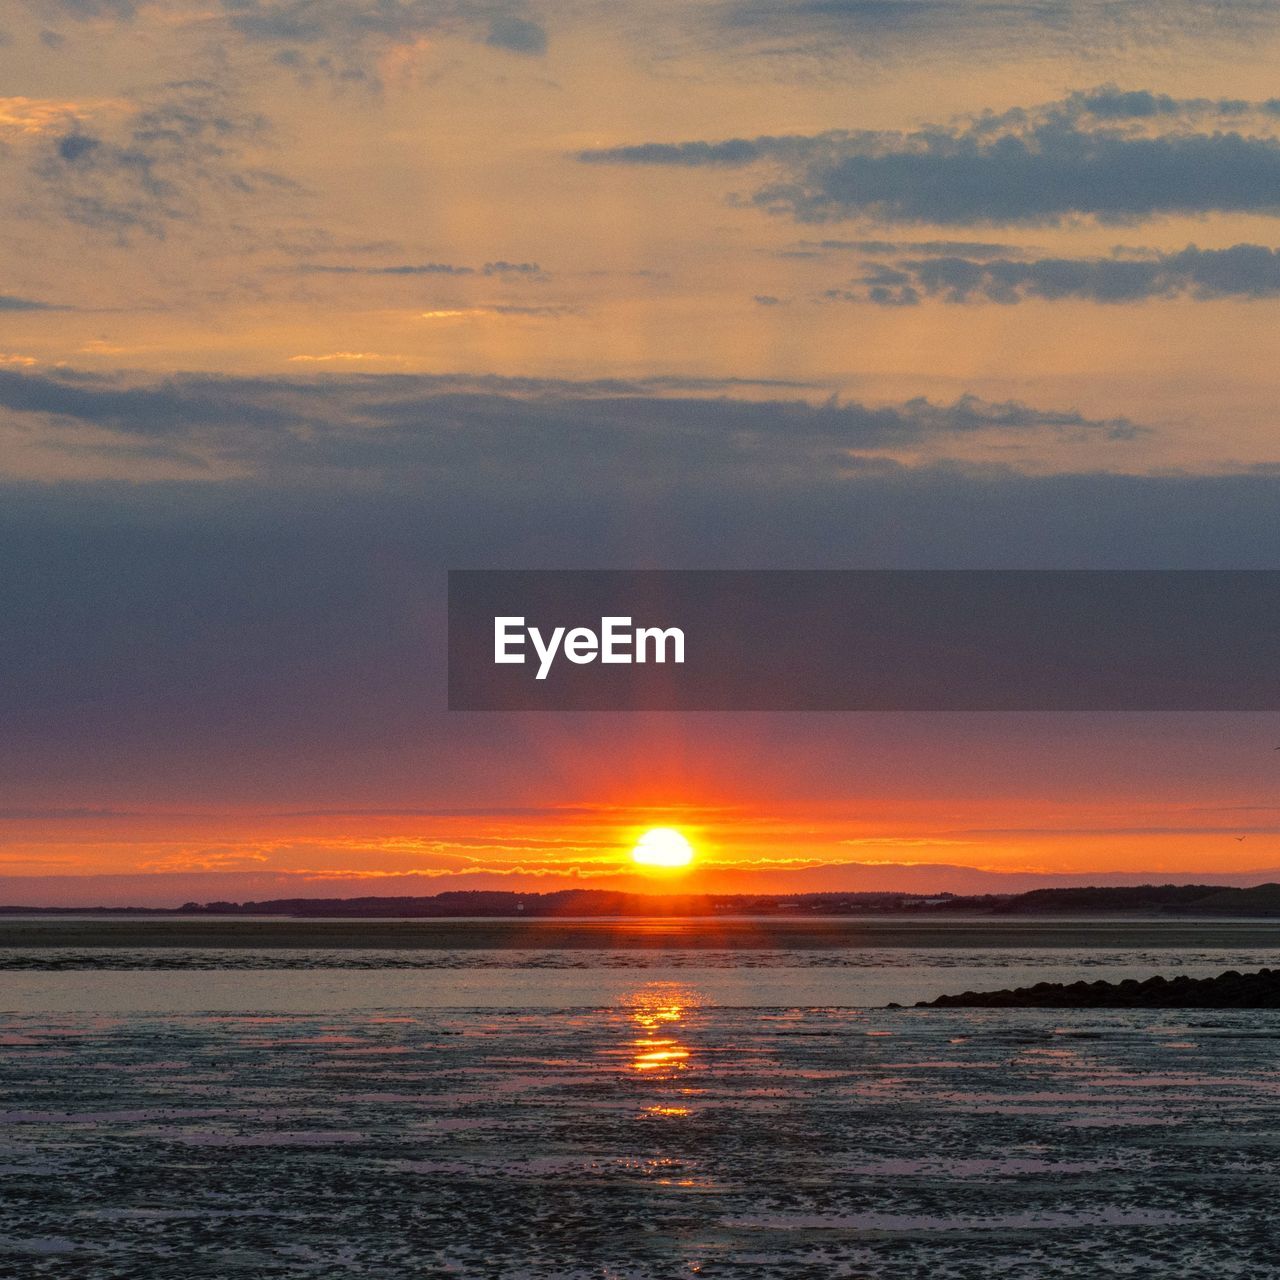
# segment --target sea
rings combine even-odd
[[[913,1007],[942,993],[1053,982],[1280,966],[1280,944],[1262,924],[1238,933],[1220,922],[1167,947],[1151,929],[1085,946],[1035,946],[1033,933],[1001,944],[804,948],[462,948],[44,947],[11,930],[0,966],[0,1276],[396,1280],[664,1280],[693,1276],[931,1280],[1261,1277],[1280,1275],[1274,1192],[1280,1181],[1280,1011],[945,1010]]]

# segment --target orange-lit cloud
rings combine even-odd
[[[120,113],[130,109],[130,105],[122,100],[108,99],[81,101],[17,96],[13,97],[0,97],[0,136],[11,139],[36,138],[53,133],[64,133],[73,126],[101,113]]]

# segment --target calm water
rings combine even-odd
[[[0,1010],[139,1013],[180,1012],[333,1012],[393,1008],[576,1008],[618,1005],[638,982],[681,982],[705,1004],[730,1007],[882,1007],[891,1002],[909,1004],[950,992],[1102,977],[1114,980],[1162,973],[1207,976],[1227,970],[1280,965],[1280,949],[958,949],[936,948],[796,951],[458,950],[394,951],[254,950],[85,948],[71,950],[0,948]]]
[[[1038,979],[1207,972],[1280,963],[1276,951],[894,949],[827,952],[420,952],[6,951],[0,954],[0,1149],[0,1277],[174,1277],[538,1280],[666,1280],[681,1276],[930,1280],[1264,1277],[1277,1274],[1273,1198],[1280,1172],[1280,1013],[897,1011],[873,1007],[976,986],[1008,986]]]

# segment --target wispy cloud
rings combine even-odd
[[[1039,53],[1111,49],[1118,44],[1171,43],[1182,37],[1204,43],[1215,39],[1242,40],[1273,24],[1277,15],[1272,0],[885,0],[789,0],[785,5],[768,0],[721,0],[706,10],[692,10],[687,19],[700,34],[704,47],[744,54],[875,60],[933,53],[972,60],[1029,48]]]
[[[1280,297],[1280,250],[1253,244],[1240,244],[1228,248],[1203,250],[1193,246],[1174,253],[1119,252],[1106,258],[1045,257],[1018,258],[945,255],[867,264],[863,274],[847,285],[823,291],[826,300],[878,303],[882,305],[913,305],[925,298],[939,297],[950,303],[1084,300],[1101,303],[1129,303],[1157,299],[1187,298],[1199,301],[1225,299],[1255,300]]]
[[[172,224],[196,219],[209,195],[240,201],[265,194],[296,191],[295,185],[281,174],[257,164],[251,155],[268,136],[269,124],[261,115],[241,111],[225,88],[208,80],[192,80],[165,85],[114,128],[71,121],[63,131],[51,133],[31,163],[31,174],[51,211],[71,222],[124,240],[137,232],[160,238]]]
[[[380,87],[389,68],[400,65],[399,54],[427,49],[431,40],[459,38],[520,57],[539,57],[547,52],[549,40],[545,25],[516,0],[223,0],[224,21],[236,38],[272,51],[275,63],[304,77],[319,76],[341,83]]]
[[[530,262],[510,262],[497,259],[478,266],[442,262],[408,263],[384,265],[344,264],[304,264],[295,269],[302,273],[317,274],[404,277],[502,277],[547,278],[538,263]]]
[[[557,319],[577,313],[577,308],[566,304],[524,305],[503,303],[483,305],[434,308],[420,313],[418,318],[425,320],[443,320],[476,318],[488,316],[497,317],[519,317]]]
[[[289,361],[295,363],[321,363],[344,362],[379,361],[391,358],[377,353],[363,352],[332,352],[323,354],[298,354],[289,357]]]

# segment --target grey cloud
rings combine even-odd
[[[1218,116],[1226,118],[1248,115],[1253,106],[1249,101],[1240,99],[1181,99],[1144,90],[1124,91],[1111,85],[1085,93],[1074,95],[1070,101],[1079,105],[1081,109],[1100,118],[1123,119],[1139,119],[1157,117],[1173,117]],[[1269,109],[1270,103],[1261,105]]]
[[[86,424],[113,432],[108,446],[166,458],[186,456],[265,475],[305,477],[379,476],[395,485],[429,474],[488,475],[509,485],[557,487],[566,479],[565,457],[578,459],[572,483],[605,482],[622,471],[639,484],[665,485],[725,473],[763,471],[803,478],[879,464],[878,452],[998,433],[1132,440],[1142,429],[1125,418],[1094,420],[1072,411],[1044,411],[1016,403],[991,404],[969,396],[947,405],[917,399],[886,408],[831,401],[815,405],[799,400],[739,400],[640,390],[631,394],[568,383],[545,383],[523,394],[501,383],[472,386],[425,376],[388,375],[298,379],[220,378],[192,375],[141,383],[69,373],[39,374],[0,370],[0,408],[43,425],[46,441],[58,448],[59,424]],[[72,433],[67,447],[94,449]]]
[[[539,23],[514,15],[502,15],[491,20],[485,44],[512,52],[529,55],[539,55],[546,52],[548,43],[546,31]]]
[[[17,296],[0,294],[0,312],[62,311],[70,308],[38,300]]]
[[[305,273],[322,274],[385,276],[510,276],[541,277],[545,274],[537,263],[499,260],[475,266],[433,262],[413,264],[399,264],[372,266],[344,264],[304,264],[297,269]]]
[[[1192,246],[1175,253],[1093,258],[980,259],[960,256],[899,260],[891,266],[872,267],[857,283],[862,288],[828,290],[824,296],[831,300],[870,301],[885,305],[912,305],[925,295],[956,303],[987,301],[1009,304],[1032,299],[1051,300],[1081,299],[1101,303],[1127,303],[1151,299],[1185,297],[1197,300],[1231,298],[1254,300],[1280,296],[1280,250],[1253,244],[1241,244],[1219,250],[1204,250]]]
[[[1022,251],[1015,246],[1006,244],[964,240],[906,241],[868,240],[837,240],[828,239],[819,241],[801,241],[799,247],[801,251],[814,256],[836,252],[854,252],[870,256],[911,255],[945,256],[958,255],[979,259],[1020,255]]]
[[[583,163],[692,167],[744,167],[769,159],[804,159],[819,145],[825,142],[840,144],[853,137],[876,138],[875,134],[851,135],[843,132],[815,135],[764,136],[752,139],[738,138],[712,142],[646,143],[580,151],[576,157]]]
[[[124,238],[139,233],[162,237],[170,224],[197,218],[210,192],[242,197],[297,189],[280,174],[246,164],[241,155],[245,146],[265,135],[270,126],[262,116],[240,112],[224,89],[206,80],[166,84],[112,135],[91,133],[77,127],[50,141],[34,163],[32,176],[55,211],[72,222]]]
[[[1120,117],[1115,104],[1126,96],[1109,87],[1035,108],[963,119],[910,132],[829,132],[817,135],[628,145],[579,153],[582,162],[600,164],[767,168],[772,174],[745,199],[756,207],[809,224],[867,217],[890,222],[962,226],[986,224],[1054,224],[1078,215],[1121,224],[1159,215],[1246,212],[1273,215],[1280,211],[1280,141],[1273,133],[1271,102],[1243,104],[1168,99],[1169,107],[1145,115],[1132,103]],[[1190,117],[1210,113],[1216,127],[1196,131]],[[1152,128],[1152,115],[1167,117],[1163,130]],[[1234,121],[1229,129],[1220,124],[1224,112]],[[1240,131],[1243,116],[1252,132]]]
[[[624,466],[588,485],[516,486],[477,462],[468,472],[426,470],[401,489],[353,485],[341,491],[247,481],[209,484],[6,486],[0,489],[0,595],[0,745],[7,776],[63,773],[75,759],[91,778],[124,771],[158,777],[215,753],[237,761],[264,745],[297,741],[310,771],[316,765],[314,732],[327,724],[346,749],[414,742],[413,777],[421,776],[424,744],[444,742],[431,767],[447,770],[467,729],[422,720],[444,701],[441,666],[444,566],[492,567],[961,568],[1271,568],[1280,554],[1280,477],[1084,475],[1037,477],[951,467],[809,474],[801,481],[775,468],[719,469],[661,491],[637,483]]]

